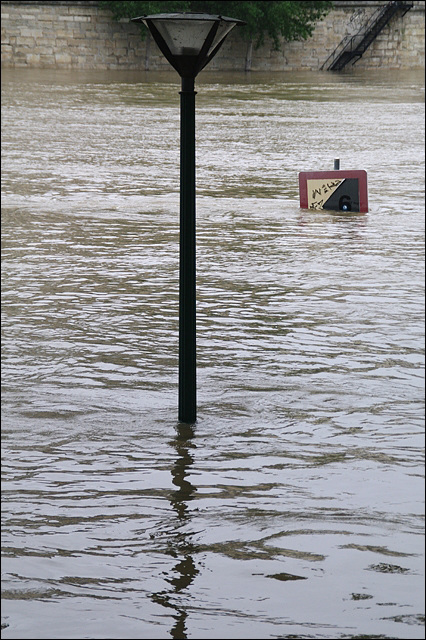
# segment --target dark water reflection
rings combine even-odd
[[[177,389],[179,125],[179,82],[173,74],[25,72],[4,70],[2,77],[2,258],[3,638],[424,638],[424,101],[422,73],[200,75],[197,97],[197,220],[199,418],[194,428],[177,424]],[[367,215],[343,215],[304,211],[299,208],[297,171],[331,167],[338,156],[344,168],[364,168],[368,171],[370,211]]]
[[[165,578],[172,588],[171,592],[167,590],[151,595],[153,602],[173,609],[173,616],[177,621],[171,631],[171,638],[187,638],[186,621],[188,614],[184,605],[181,609],[179,605],[173,602],[173,597],[189,588],[199,572],[194,559],[197,549],[192,540],[192,535],[185,532],[185,525],[190,524],[191,517],[187,502],[193,498],[196,488],[186,479],[194,460],[191,454],[191,449],[195,448],[194,439],[196,434],[192,425],[179,424],[177,428],[177,435],[172,444],[176,448],[177,457],[172,470],[173,483],[178,489],[171,494],[170,500],[171,506],[175,510],[177,518],[177,524],[174,529],[175,533],[175,541],[170,546],[170,555],[174,558],[180,558],[173,569],[172,577]]]

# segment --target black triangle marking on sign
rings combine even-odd
[[[350,211],[359,212],[360,208],[359,197],[359,182],[358,178],[348,178],[343,180],[342,184],[338,187],[324,204],[322,208],[326,210],[345,211]]]

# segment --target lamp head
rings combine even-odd
[[[160,50],[181,77],[194,78],[211,60],[219,50],[230,31],[236,26],[242,26],[247,23],[240,20],[218,15],[212,15],[197,13],[172,13],[170,14],[158,14],[133,18],[132,22],[141,22],[148,28]]]

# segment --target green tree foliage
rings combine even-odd
[[[243,20],[248,24],[241,31],[248,40],[254,41],[256,47],[260,46],[267,36],[271,39],[275,48],[279,50],[281,38],[287,41],[307,39],[313,32],[316,22],[326,15],[333,5],[331,1],[305,1],[301,0],[291,1],[234,1],[230,0],[220,1],[211,0],[199,1],[184,0],[180,1],[122,1],[106,1],[98,3],[105,8],[111,10],[116,19],[128,18],[165,12],[169,13],[187,11],[208,13],[216,15],[224,15]]]

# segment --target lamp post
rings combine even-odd
[[[142,22],[149,30],[162,53],[181,78],[180,187],[180,256],[179,289],[179,406],[178,417],[180,422],[193,424],[196,420],[196,258],[195,151],[195,97],[194,82],[197,75],[210,61],[220,49],[226,37],[235,26],[246,24],[242,21],[223,16],[192,13],[174,13],[143,16],[131,19],[135,22]]]

